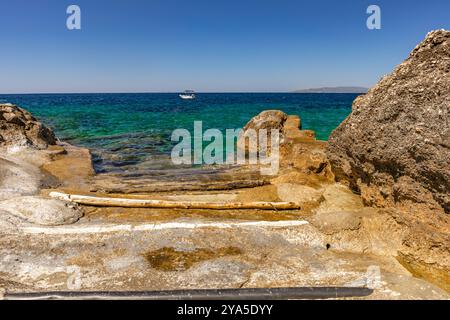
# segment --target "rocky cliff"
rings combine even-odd
[[[327,155],[337,179],[360,193],[365,205],[382,208],[379,214],[385,213],[392,218],[390,222],[383,223],[383,229],[394,225],[396,230],[401,230],[400,246],[394,247],[398,261],[416,276],[424,278],[435,283],[448,291],[450,287],[450,239],[449,235],[450,219],[449,215],[450,209],[450,31],[438,30],[429,33],[424,41],[415,48],[407,59],[366,94],[357,98],[354,102],[351,115],[332,133],[327,150]],[[391,232],[389,237],[395,237]]]
[[[38,121],[28,112],[12,104],[0,104],[0,147],[25,146],[30,146],[38,148],[45,148],[49,145],[56,145],[56,139],[52,130],[48,128]]]
[[[338,180],[347,182],[354,189],[360,192],[366,204],[370,206],[403,208],[410,212],[450,212],[450,31],[438,30],[429,33],[424,41],[415,48],[405,62],[401,64],[389,75],[385,77],[365,95],[359,97],[354,101],[352,113],[331,135],[327,152],[331,164]]]

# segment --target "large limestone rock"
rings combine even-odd
[[[409,211],[432,212],[450,212],[450,31],[440,30],[429,33],[424,41],[413,50],[408,59],[396,68],[393,73],[385,77],[365,95],[359,97],[354,101],[352,114],[331,134],[327,154],[338,180],[348,182],[352,188],[360,191],[366,204],[381,207],[401,207]]]
[[[45,148],[49,145],[56,145],[56,139],[52,130],[48,128],[38,121],[28,112],[12,104],[0,104],[0,147],[29,146],[40,148]]]
[[[280,110],[266,110],[254,117],[247,123],[243,129],[244,134],[248,132],[251,128],[253,130],[258,134],[261,129],[267,130],[268,140],[270,142],[270,134],[272,129],[279,130],[280,141],[280,145],[284,145],[290,141],[296,139],[311,140],[309,141],[315,140],[315,132],[308,130],[301,130],[301,118],[295,115],[288,115]],[[242,148],[243,142],[242,136],[237,145]]]
[[[237,146],[248,153],[252,150],[245,135],[251,128],[259,135],[261,129],[267,129],[267,134],[268,150],[271,154],[271,135],[270,133],[272,129],[279,130],[279,144],[280,166],[282,170],[286,168],[288,172],[279,172],[280,180],[272,183],[291,183],[302,184],[317,187],[323,182],[329,182],[334,181],[334,176],[331,171],[325,152],[326,142],[317,140],[314,131],[301,129],[301,120],[299,116],[295,115],[289,115],[279,110],[267,110],[252,118],[243,129],[244,135],[239,138]],[[292,173],[292,171],[296,171],[295,178]],[[257,150],[261,151],[259,144]]]
[[[282,130],[283,126],[289,116],[283,112],[279,110],[268,110],[262,112],[258,115],[253,118],[248,122],[244,128],[244,132],[249,129],[253,129],[257,131],[261,129],[266,129],[269,131],[272,129],[277,129]]]
[[[265,150],[263,146],[263,142],[259,140],[260,134],[260,130],[266,130],[267,141],[266,139],[267,147],[266,152],[271,152],[271,130],[279,130],[279,142],[283,142],[283,128],[288,116],[288,115],[281,111],[277,110],[267,110],[252,118],[243,129],[243,134],[238,138],[237,147],[247,153],[259,153]],[[252,138],[252,133],[256,134],[255,138],[257,142],[257,145],[253,145],[254,141],[248,139]]]
[[[355,99],[352,113],[331,136],[327,150],[327,154],[337,180],[348,183],[353,189],[360,192],[366,205],[388,208],[383,210],[392,223],[403,230],[400,239],[401,246],[396,249],[399,262],[415,275],[437,284],[450,291],[450,239],[449,235],[450,211],[450,31],[440,30],[429,33],[424,41],[415,48],[406,61],[397,67],[390,75],[385,77],[365,95]]]
[[[25,196],[3,201],[0,201],[0,214],[2,209],[15,217],[16,217],[33,224],[52,226],[70,224],[77,222],[81,218],[83,214],[79,207],[71,203],[61,201],[52,199],[47,199],[35,196]]]

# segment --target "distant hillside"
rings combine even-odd
[[[365,93],[369,90],[368,89],[363,87],[324,87],[320,88],[314,88],[294,91],[294,93]]]

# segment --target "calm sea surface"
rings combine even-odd
[[[242,127],[254,116],[264,110],[271,109],[279,109],[289,114],[301,116],[304,129],[310,129],[315,131],[319,139],[326,140],[330,134],[347,116],[351,111],[351,105],[357,94],[299,94],[277,93],[242,93],[198,94],[196,100],[188,101],[179,99],[178,94],[163,94],[148,93],[144,94],[47,94],[25,95],[0,95],[0,102],[10,102],[27,109],[47,125],[53,128],[60,139],[76,145],[87,147],[93,152],[95,168],[100,172],[123,171],[135,167],[143,167],[155,165],[161,157],[165,157],[170,151],[174,144],[170,139],[173,129],[184,128],[192,132],[194,121],[203,121],[203,128],[233,129]]]

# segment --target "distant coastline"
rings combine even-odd
[[[320,88],[316,88],[304,89],[293,91],[293,93],[367,93],[368,89],[369,88],[361,87],[322,87]]]

